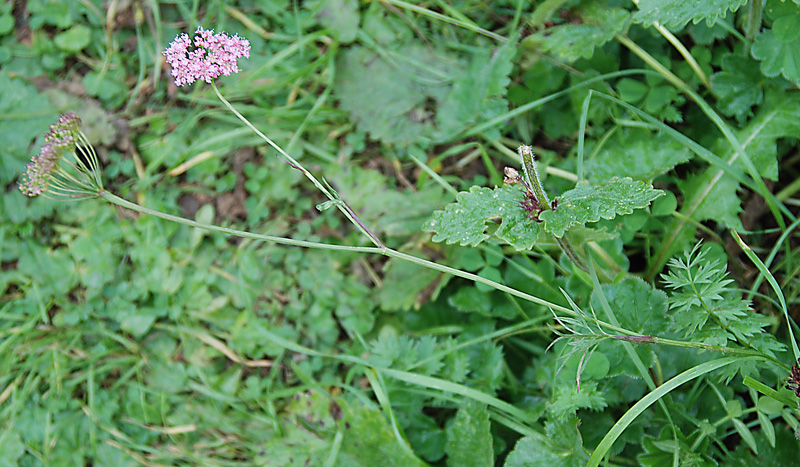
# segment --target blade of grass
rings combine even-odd
[[[768,282],[777,296],[786,321],[790,336],[791,343],[794,354],[795,360],[800,358],[800,349],[797,344],[791,325],[792,319],[789,315],[784,295],[779,285],[772,274],[756,254],[752,250],[741,238],[738,233],[732,230],[731,233],[734,239],[748,257],[758,269]]]
[[[592,454],[587,465],[591,467],[597,467],[608,452],[613,444],[630,424],[649,407],[654,403],[676,388],[687,382],[723,367],[735,363],[740,357],[726,357],[698,365],[674,377],[644,397],[625,413],[606,434]]]

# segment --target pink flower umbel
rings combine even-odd
[[[21,181],[19,187],[23,194],[31,197],[50,194],[50,197],[72,199],[96,195],[98,190],[103,189],[99,171],[99,164],[93,149],[81,132],[81,119],[71,112],[61,115],[56,123],[50,126],[50,130],[45,136],[45,142],[38,155],[33,156]]]
[[[210,84],[214,78],[239,72],[237,60],[243,57],[249,58],[250,52],[250,44],[248,40],[241,38],[237,35],[231,37],[224,33],[213,34],[213,30],[204,30],[201,26],[196,32],[192,42],[186,33],[178,35],[163,53],[172,68],[172,75],[177,86],[188,85],[200,79]],[[193,45],[193,50],[189,49]]]

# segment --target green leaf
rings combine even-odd
[[[0,146],[0,181],[4,185],[15,179],[19,174],[25,170],[25,164],[29,158],[29,146],[37,135],[44,135],[47,131],[49,125],[55,122],[57,114],[47,98],[37,92],[35,87],[18,78],[10,78],[6,73],[0,73],[0,89],[4,89],[0,96],[0,112],[3,116],[3,142]],[[34,148],[34,152],[38,152],[38,148]]]
[[[649,181],[659,175],[666,173],[674,167],[689,160],[693,156],[684,146],[663,133],[653,133],[642,130],[630,130],[619,132],[610,140],[606,144],[594,158],[586,162],[585,166],[586,174],[591,180],[599,182],[606,181],[615,176],[620,177],[630,177],[636,180]]]
[[[448,439],[446,449],[448,456],[446,465],[457,467],[493,467],[494,461],[493,446],[488,412],[485,406],[470,399],[466,401],[458,411],[457,416],[447,425],[447,435]]]
[[[764,79],[758,69],[748,57],[732,54],[728,54],[723,57],[721,64],[721,71],[711,77],[712,90],[717,97],[717,105],[721,112],[728,116],[734,116],[740,120],[752,115],[752,106],[760,105],[763,100],[763,92],[761,85]]]
[[[732,177],[727,176],[721,171],[710,166],[698,174],[688,176],[685,180],[679,181],[678,185],[684,196],[683,206],[681,212],[699,222],[711,219],[721,223],[727,227],[740,231],[743,229],[739,215],[742,210],[741,201],[737,193],[739,186],[738,182]]]
[[[435,298],[440,287],[433,287],[442,273],[405,261],[390,259],[384,267],[384,274],[383,285],[378,294],[378,299],[382,309],[390,311],[408,310],[412,308],[419,308],[431,295]],[[411,254],[421,254],[421,252],[410,251]]]
[[[747,0],[706,0],[699,2],[695,0],[639,0],[638,5],[640,10],[633,15],[634,22],[650,24],[654,22],[658,22],[665,27],[676,30],[681,28],[690,21],[695,25],[704,19],[708,26],[712,26],[720,17],[725,18],[728,11],[735,11],[747,2]]]
[[[643,208],[647,206],[655,199],[663,195],[663,191],[655,189],[649,184],[627,178],[614,178],[605,184],[593,186],[582,184],[558,197],[558,205],[556,209],[544,211],[539,216],[544,223],[545,230],[559,237],[563,237],[566,231],[573,225],[579,225],[604,219],[613,219],[616,215],[629,214],[636,209]]]
[[[483,49],[475,54],[467,70],[458,74],[453,86],[437,113],[439,139],[446,139],[461,130],[468,124],[480,120],[487,120],[509,109],[505,99],[506,88],[510,82],[509,76],[513,67],[513,60],[516,53],[517,37],[511,37],[506,44],[496,50]]]
[[[762,176],[774,181],[778,181],[777,140],[788,137],[797,138],[800,134],[800,121],[797,117],[800,113],[800,98],[787,96],[783,93],[771,93],[767,96],[765,104],[761,106],[761,111],[752,119],[748,123],[746,127],[736,133],[736,137],[740,141],[759,172]],[[721,143],[725,149],[717,152],[725,160],[730,159],[734,154],[728,143]],[[743,163],[737,158],[736,163],[740,168],[745,169]]]
[[[756,38],[751,49],[752,56],[761,62],[761,70],[764,75],[771,77],[781,75],[788,80],[794,82],[800,80],[800,15],[794,11],[793,14],[777,18],[772,25],[772,29],[761,32]]]
[[[0,457],[0,467],[15,467],[18,465],[17,461],[25,452],[25,445],[21,440],[19,434],[5,428],[0,435]]]
[[[554,422],[550,421],[546,422],[546,437],[526,437],[519,439],[513,450],[507,457],[503,467],[574,467],[586,465],[588,455],[585,454],[580,433],[577,427],[579,423],[578,419],[573,416],[564,421]]]
[[[91,38],[91,30],[87,27],[83,25],[76,25],[65,31],[60,33],[53,38],[55,45],[60,49],[66,52],[72,53],[76,53],[82,50],[89,45]]]
[[[591,58],[596,48],[613,39],[614,35],[623,31],[626,25],[629,15],[626,10],[619,8],[612,8],[597,6],[591,6],[583,15],[581,24],[569,24],[559,25],[548,29],[536,35],[537,39],[541,40],[543,51],[552,53],[561,60],[573,62],[581,58]]]
[[[432,217],[423,227],[424,231],[437,233],[432,239],[437,242],[458,243],[464,246],[475,246],[490,238],[486,231],[489,223],[502,218],[502,225],[493,233],[500,239],[505,241],[518,250],[531,249],[537,238],[539,229],[537,224],[520,205],[524,197],[523,191],[517,186],[505,186],[493,189],[474,186],[467,192],[459,193],[455,202],[448,205],[444,210],[435,212]]]
[[[308,8],[315,12],[315,15],[322,25],[329,29],[338,40],[344,44],[348,44],[354,41],[358,33],[360,20],[359,6],[357,0],[321,0],[312,2],[304,2],[303,6]]]
[[[630,277],[617,284],[602,285],[602,291],[621,327],[637,333],[639,335],[662,335],[669,323],[667,308],[667,297],[665,293],[652,287],[639,278]],[[609,340],[603,342],[598,346],[598,350],[604,353],[610,361],[611,369],[610,376],[624,374],[634,377],[642,376],[619,341]],[[646,366],[652,365],[655,356],[652,347],[645,345],[637,345],[632,347]],[[603,310],[600,300],[599,291],[595,290],[590,298],[594,310]]]
[[[374,138],[389,144],[409,145],[417,142],[420,137],[429,133],[432,117],[427,101],[436,102],[444,98],[446,87],[429,85],[439,80],[432,72],[445,67],[458,67],[452,58],[438,54],[421,44],[412,43],[400,47],[395,53],[416,65],[412,67],[395,60],[389,60],[366,47],[354,46],[339,54],[334,92],[339,99],[341,108],[349,113],[361,130],[367,132]]]

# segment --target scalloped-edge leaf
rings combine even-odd
[[[705,19],[708,26],[712,26],[720,17],[724,18],[728,11],[735,11],[747,2],[747,0],[706,0],[702,1],[692,0],[640,0],[638,4],[640,10],[633,15],[634,22],[641,23],[650,23],[657,22],[670,29],[678,30],[691,21],[696,24]]]
[[[616,215],[630,214],[636,209],[643,208],[647,206],[654,200],[665,193],[661,190],[655,189],[650,184],[640,181],[635,181],[629,177],[621,178],[614,178],[604,184],[593,186],[586,184],[580,185],[558,197],[558,204],[555,210],[544,211],[538,216],[544,223],[544,230],[554,234],[558,237],[562,237],[571,226],[594,222],[604,219],[613,219]]]
[[[491,237],[486,232],[489,224],[502,218],[502,225],[493,233],[497,238],[508,243],[518,250],[531,249],[538,236],[539,226],[520,205],[525,195],[519,186],[505,186],[494,189],[474,186],[467,192],[462,192],[457,195],[456,202],[447,205],[444,210],[436,211],[428,222],[423,226],[423,230],[434,233],[433,242],[457,243],[463,246],[476,246]]]

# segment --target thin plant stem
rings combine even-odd
[[[303,167],[300,163],[287,153],[278,145],[258,129],[246,118],[232,106],[228,100],[222,95],[216,85],[212,81],[212,87],[218,97],[228,109],[232,112],[248,127],[272,147],[277,150],[287,163],[294,168],[302,172],[314,185],[317,189],[321,192],[330,200],[335,202],[337,208],[364,234],[377,246],[383,249],[385,247],[375,234],[371,232],[346,203],[327,187],[318,181],[314,175]]]

